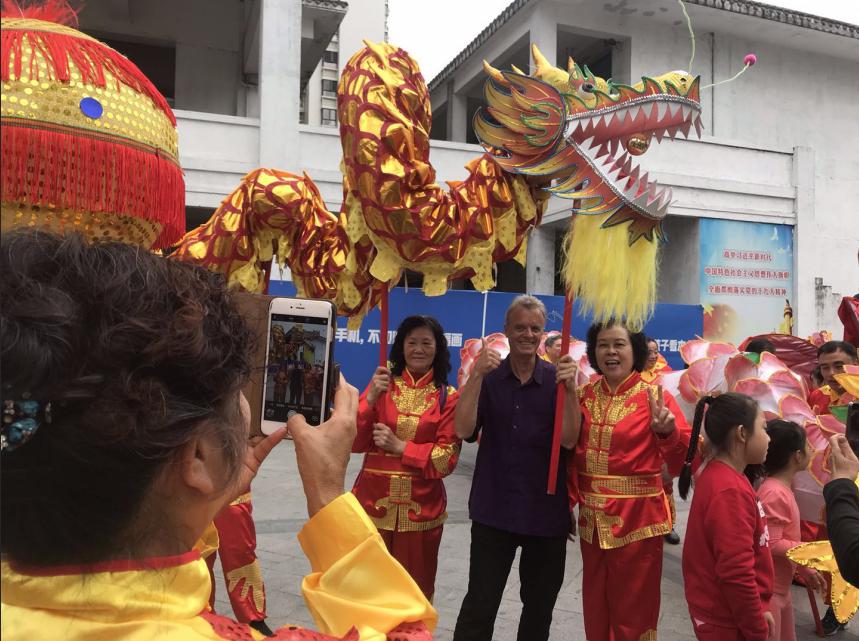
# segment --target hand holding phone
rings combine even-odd
[[[279,297],[271,300],[269,311],[261,432],[271,435],[296,413],[302,415],[310,425],[319,426],[328,416],[332,394],[333,350],[336,316],[336,310],[330,301]]]
[[[320,509],[345,492],[345,476],[356,431],[358,392],[341,375],[334,396],[334,410],[330,418],[317,428],[311,427],[302,415],[295,415],[286,425],[294,440],[297,463],[307,502],[308,512],[311,517]]]

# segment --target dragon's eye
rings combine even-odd
[[[85,97],[80,100],[79,107],[84,115],[94,120],[98,120],[102,115],[104,110],[102,104],[97,99],[90,97]]]
[[[587,93],[593,93],[595,86],[591,83],[586,82],[581,85],[581,90]]]

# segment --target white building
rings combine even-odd
[[[687,0],[699,44],[693,71],[701,74],[704,85],[737,72],[747,51],[757,53],[760,63],[738,81],[701,94],[706,134],[701,141],[676,141],[650,149],[643,161],[660,183],[673,186],[675,197],[666,226],[671,240],[663,261],[660,300],[698,304],[698,221],[704,217],[790,224],[796,227],[795,301],[799,335],[839,326],[832,310],[835,294],[853,294],[859,287],[856,253],[859,246],[859,118],[859,27],[741,0]],[[339,131],[332,123],[332,83],[363,39],[386,40],[387,1],[383,0],[89,0],[81,16],[81,29],[107,41],[134,60],[172,102],[178,119],[181,161],[186,178],[189,224],[201,223],[249,170],[262,166],[307,173],[316,181],[330,209],[338,210],[342,198]],[[483,58],[500,68],[529,67],[528,48],[534,41],[549,58],[564,62],[569,54],[598,73],[625,82],[689,65],[689,39],[678,5],[672,0],[639,0],[617,3],[594,0],[515,0],[430,83],[434,113],[432,161],[440,181],[464,179],[463,164],[482,151],[470,134],[470,119],[482,100]],[[501,287],[543,293],[554,292],[556,240],[567,223],[568,202],[552,198],[542,226],[531,235],[527,275],[514,265],[499,266]]]
[[[336,79],[350,56],[362,46],[362,40],[385,41],[387,28],[387,0],[204,0],[89,0],[80,15],[80,29],[105,41],[134,61],[167,97],[175,111],[179,133],[180,159],[185,175],[189,227],[202,223],[248,171],[263,166],[298,172],[306,169],[317,181],[331,209],[338,210],[342,194],[341,179],[338,169],[341,155],[336,116],[336,101],[329,98],[330,80]]]
[[[795,298],[791,298],[798,322],[794,332],[803,337],[822,327],[841,337],[834,311],[840,296],[859,292],[859,212],[859,27],[745,0],[686,0],[698,41],[693,73],[701,75],[702,85],[729,78],[741,68],[745,53],[756,52],[760,63],[738,80],[701,93],[705,134],[702,140],[678,140],[651,147],[641,162],[662,185],[671,185],[675,194],[666,225],[670,241],[664,250],[659,294],[660,302],[699,304],[698,221],[703,218],[779,223],[795,226]],[[656,75],[689,65],[690,37],[679,6],[674,0],[638,0],[618,3],[593,0],[515,0],[429,83],[434,113],[433,137],[445,140],[445,165],[439,168],[440,178],[451,178],[449,162],[458,166],[478,151],[470,121],[483,100],[484,59],[497,68],[529,68],[529,45],[534,42],[549,59],[564,68],[569,55],[599,75],[632,84],[643,75]],[[552,293],[556,245],[568,223],[569,201],[552,198],[542,225],[530,238],[527,273],[519,276],[529,292]]]

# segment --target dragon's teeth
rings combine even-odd
[[[687,122],[692,111],[692,107],[685,105],[681,105],[681,109],[682,119]]]
[[[665,115],[667,108],[667,103],[661,102],[656,103],[657,111],[657,121],[660,122],[662,121]]]
[[[669,111],[671,118],[675,117],[680,108],[680,104],[676,102],[673,102],[669,103]]]
[[[683,123],[684,124],[680,126],[680,132],[681,130],[684,136],[684,137],[688,139],[691,127],[692,127],[692,123],[688,121]]]
[[[694,124],[698,138],[700,138],[702,134],[702,125],[700,115],[694,122]]]
[[[636,105],[629,107],[628,110],[630,120],[634,121],[638,116],[641,108],[637,105]]]

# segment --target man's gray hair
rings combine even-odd
[[[547,311],[545,306],[542,301],[533,296],[525,294],[515,297],[507,309],[505,315],[504,325],[507,326],[509,321],[510,316],[513,310],[517,308],[522,308],[531,311],[536,310],[540,312],[544,319],[544,323],[547,318]]]

